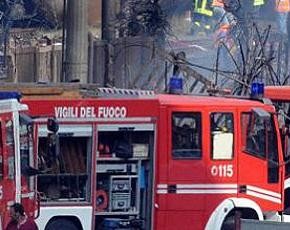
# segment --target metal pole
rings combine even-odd
[[[102,3],[102,39],[107,41],[110,42],[115,38],[115,24],[116,20],[115,9],[115,0],[103,0]]]
[[[66,25],[66,10],[67,0],[63,0],[63,20],[62,37],[62,61],[61,65],[62,63],[61,77],[60,81],[63,82],[65,82],[65,69],[64,65],[65,61],[65,43],[66,31],[65,33]]]
[[[65,70],[65,81],[68,82],[77,81],[81,83],[88,83],[88,20],[88,0],[68,0],[67,3],[66,13],[67,19],[66,27],[65,42],[65,60],[64,64]]]

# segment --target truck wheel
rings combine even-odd
[[[64,219],[57,219],[59,220],[55,220],[48,224],[45,228],[45,230],[59,230],[57,229],[66,230],[80,230],[82,229],[78,229],[76,225],[72,222],[68,220]]]
[[[235,228],[235,216],[233,215],[229,215],[231,216],[228,216],[225,220],[222,225],[221,230],[234,230]]]

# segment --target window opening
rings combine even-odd
[[[13,122],[12,120],[8,120],[5,122],[6,136],[6,144],[8,159],[8,178],[12,180],[14,180],[15,176],[15,155],[14,136],[14,131]]]
[[[221,160],[232,159],[233,157],[233,143],[234,139],[233,118],[233,114],[231,113],[225,113],[217,112],[211,114],[211,138],[212,154],[212,158],[215,160]]]
[[[249,153],[255,156],[263,158],[266,158],[266,131],[265,120],[257,116],[255,116],[251,113],[243,113],[242,115],[242,119],[241,123],[243,140],[245,140],[244,146],[244,150]]]
[[[29,185],[31,189],[32,189],[34,185],[33,183],[33,179],[30,180],[29,177],[35,175],[40,172],[38,170],[34,168],[34,164],[35,164],[33,156],[33,123],[32,119],[28,116],[24,114],[20,114],[19,120],[20,124],[19,126],[20,142],[20,150],[21,168],[22,180],[22,184],[26,184],[29,180],[30,181]]]
[[[39,137],[38,150],[39,155],[38,166],[42,173],[38,177],[38,189],[42,195],[41,200],[46,202],[75,201],[90,201],[90,189],[91,157],[92,141],[91,137],[79,137],[64,133],[60,133],[57,137],[56,145],[55,149],[56,153],[55,154],[56,160],[52,161],[48,149],[48,138],[44,137]]]
[[[202,153],[201,142],[201,113],[185,112],[172,113],[172,156],[175,158],[200,158]]]

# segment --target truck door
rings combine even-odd
[[[20,192],[20,180],[16,180],[15,159],[15,154],[14,125],[13,118],[11,113],[2,113],[0,116],[0,124],[1,128],[0,133],[0,189],[0,207],[2,212],[1,215],[1,221],[5,227],[9,220],[9,212],[7,207],[12,204],[16,199],[16,191]]]
[[[237,177],[238,173],[237,166],[237,157],[238,157],[236,144],[237,142],[236,137],[237,129],[235,121],[236,121],[236,113],[231,109],[224,108],[219,110],[213,111],[214,110],[209,111],[210,125],[210,143],[209,141],[210,150],[208,168],[207,174],[208,182],[211,186],[212,189],[207,196],[207,200],[209,200],[212,202],[207,202],[206,210],[212,212],[216,206],[220,203],[227,197],[236,196],[237,192]]]
[[[277,134],[272,116],[262,109],[259,109],[255,112],[241,113],[241,127],[242,153],[239,158],[239,181],[240,191],[253,199],[255,199],[263,205],[267,205],[266,208],[278,208],[274,205],[281,205],[280,180],[278,164],[278,153]]]
[[[212,111],[208,114],[210,114],[210,161],[208,175],[208,180],[214,182],[220,186],[229,183],[236,184],[237,175],[236,170],[236,154],[234,154],[235,150],[236,150],[235,145],[235,134],[234,113],[231,111]],[[228,188],[235,189],[238,187],[234,186],[232,187],[226,186]]]
[[[175,223],[183,223],[182,226],[195,226],[196,229],[200,229],[203,227],[199,224],[202,223],[201,218],[205,203],[205,197],[202,192],[205,188],[207,167],[204,158],[205,153],[203,148],[202,137],[204,129],[203,128],[204,125],[201,112],[197,111],[168,110],[168,125],[169,129],[168,136],[168,182],[165,186],[167,191],[167,212],[166,225],[167,227],[172,226],[172,230],[176,228]]]

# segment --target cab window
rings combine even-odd
[[[20,114],[19,120],[20,124],[19,126],[20,138],[20,147],[21,167],[21,171],[23,175],[28,176],[32,176],[32,172],[31,167],[34,166],[33,163],[33,131],[32,120],[29,116],[24,114]]]
[[[172,114],[172,156],[175,158],[200,158],[202,153],[201,144],[201,114],[196,112],[176,112]]]
[[[233,143],[234,139],[233,120],[233,114],[231,113],[216,112],[211,114],[211,137],[212,155],[212,159],[217,160],[225,160],[232,159],[233,157]]]
[[[6,146],[8,158],[8,178],[12,180],[14,180],[15,176],[15,155],[14,136],[14,130],[13,121],[9,119],[8,118],[5,122],[6,140]]]
[[[257,116],[253,116],[252,113],[243,113],[242,116],[241,123],[242,131],[243,149],[248,153],[254,156],[262,158],[266,158],[266,128],[265,124],[264,119],[261,118]]]

